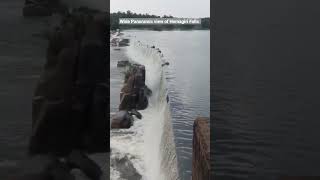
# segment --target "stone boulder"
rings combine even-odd
[[[123,61],[118,61],[117,66],[118,67],[124,67],[128,65],[129,65],[129,61],[127,60],[121,60]]]
[[[118,112],[112,117],[111,123],[111,127],[112,129],[129,128],[132,126],[133,122],[133,118],[129,113],[128,111],[122,110]]]
[[[136,109],[138,110],[142,110],[147,108],[148,104],[148,96],[147,98],[145,88],[140,88],[138,91],[138,96],[136,104]]]
[[[141,113],[136,110],[137,109],[133,109],[130,111],[129,112],[130,115],[134,115],[139,119],[143,118],[142,117]]]
[[[128,71],[126,72],[124,82],[125,80],[125,83],[120,93],[120,101],[119,110],[126,110],[130,111],[132,109],[142,110],[148,107],[148,98],[151,94],[152,93],[150,89],[145,85],[145,75],[146,71],[144,66],[139,64],[131,64]]]
[[[210,178],[210,135],[209,118],[200,117],[195,120],[193,128],[193,151],[192,172],[192,179],[195,180],[209,180]]]
[[[162,64],[162,68],[164,66],[169,66],[169,62],[166,62]]]
[[[120,105],[119,103],[119,108],[120,112],[122,110],[127,110],[136,109],[136,103],[137,95],[134,93],[123,93],[119,96],[121,96]]]
[[[129,39],[121,39],[118,44],[119,47],[129,46]]]

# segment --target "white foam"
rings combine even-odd
[[[146,84],[152,91],[152,95],[149,99],[149,105],[147,109],[140,111],[143,117],[141,120],[135,119],[134,125],[130,129],[111,131],[111,147],[112,149],[111,158],[123,156],[127,156],[133,164],[137,171],[142,175],[142,179],[153,180],[161,180],[165,179],[161,172],[161,159],[160,146],[163,129],[164,114],[167,106],[166,97],[166,88],[164,74],[163,76],[162,60],[159,53],[155,49],[143,46],[137,42],[133,41],[126,51],[129,58],[134,61],[145,66],[146,70]],[[119,177],[119,176],[113,166],[111,171],[115,171],[114,175]]]

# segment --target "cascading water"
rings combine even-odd
[[[167,98],[166,81],[164,72],[163,61],[159,52],[155,49],[142,44],[134,39],[131,39],[131,45],[126,48],[127,55],[129,59],[145,66],[146,70],[146,85],[152,90],[152,94],[149,98],[149,104],[147,109],[140,111],[143,117],[141,120],[135,119],[134,125],[130,128],[125,130],[111,130],[111,147],[112,151],[111,156],[111,179],[123,179],[128,178],[152,180],[174,180],[179,179],[178,173],[176,153],[172,129],[169,106],[167,102]],[[120,172],[125,169],[126,167],[126,172]],[[131,171],[128,166],[132,166]],[[135,176],[129,177],[130,174]],[[136,173],[132,169],[135,169]]]

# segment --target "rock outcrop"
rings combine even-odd
[[[119,48],[120,47],[129,46],[129,41],[130,43],[129,39],[121,39],[118,43]]]
[[[127,60],[121,60],[123,61],[118,61],[117,66],[118,67],[125,67],[129,65],[129,61]]]
[[[139,119],[143,118],[142,117],[141,113],[140,113],[134,109],[130,110],[132,111],[123,110],[119,111],[114,115],[112,117],[111,124],[111,128],[114,129],[125,129],[129,128],[133,125],[133,121],[134,121],[133,115],[137,117]]]
[[[210,178],[210,134],[209,119],[207,118],[200,117],[195,120],[193,130],[193,151],[192,172],[192,179],[195,180],[209,180]]]
[[[129,128],[130,128],[133,123],[133,118],[129,113],[128,111],[123,110],[118,112],[112,117],[111,127],[112,129]]]
[[[132,64],[127,72],[125,76],[125,83],[122,89],[121,88],[119,110],[129,110],[133,109],[142,110],[148,107],[148,98],[151,94],[151,90],[146,87],[145,82],[145,67],[142,65],[136,64]]]

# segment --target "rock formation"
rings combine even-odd
[[[122,39],[118,42],[118,46],[121,47],[125,46],[129,46],[129,39]]]
[[[125,66],[129,65],[129,61],[128,60],[124,60],[122,61],[118,61],[117,66],[118,67],[127,67]]]
[[[128,113],[130,112],[126,111],[122,110],[122,111],[117,112],[112,118],[111,128],[113,129],[126,128],[130,128],[133,123],[133,117]]]
[[[148,107],[148,98],[151,94],[151,90],[146,87],[145,82],[145,67],[142,65],[136,64],[132,64],[129,69],[125,75],[125,83],[122,89],[121,88],[119,110],[129,110],[133,109],[142,110]]]
[[[122,67],[124,66],[129,67],[125,74],[124,81],[124,85],[120,93],[120,97],[119,112],[112,117],[111,128],[130,128],[133,124],[133,119],[132,115],[135,115],[138,119],[142,119],[142,115],[136,110],[142,110],[148,107],[148,98],[152,93],[150,89],[145,85],[145,75],[146,71],[144,66],[139,64],[132,64],[128,61],[118,61],[118,67]]]
[[[193,151],[192,172],[192,179],[195,180],[209,180],[210,178],[210,134],[209,119],[207,118],[200,117],[195,120],[193,130]]]

